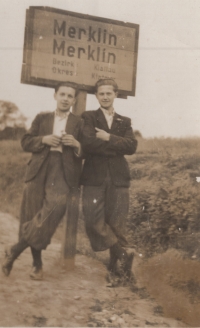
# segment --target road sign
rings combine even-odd
[[[78,85],[80,89],[94,94],[94,86],[97,80],[101,78],[113,78],[118,84],[120,97],[134,96],[135,92],[138,45],[139,25],[130,23],[81,14],[63,10],[47,7],[31,7],[27,10],[26,21],[23,64],[21,81],[24,83],[49,87],[54,87],[59,81],[69,81]]]

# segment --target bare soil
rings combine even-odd
[[[105,264],[106,253],[98,255],[94,258],[80,253],[76,255],[76,267],[74,271],[68,272],[62,272],[59,262],[61,245],[56,236],[47,250],[43,252],[44,274],[44,281],[33,281],[28,277],[31,269],[31,257],[29,248],[24,252],[15,263],[12,271],[9,277],[5,277],[1,271],[0,276],[0,326],[5,327],[19,326],[24,327],[103,327],[147,327],[151,326],[164,327],[177,327],[200,326],[200,263],[186,258],[179,252],[175,250],[170,250],[161,255],[157,255],[144,261],[142,255],[136,253],[133,268],[137,283],[111,288],[106,279],[107,272]],[[17,242],[18,222],[11,214],[0,213],[0,258],[4,257],[4,246]],[[82,249],[80,243],[85,239],[78,238],[78,248]]]

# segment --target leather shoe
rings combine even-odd
[[[12,269],[13,263],[13,255],[11,251],[11,247],[7,247],[5,250],[4,261],[3,259],[2,268],[2,272],[3,272],[5,276],[9,276],[10,273]]]
[[[32,269],[32,272],[30,274],[30,278],[33,280],[43,280],[43,272],[42,268],[38,268],[34,266]]]

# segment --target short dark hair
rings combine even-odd
[[[105,85],[109,85],[113,86],[114,92],[117,92],[118,90],[118,86],[114,79],[110,78],[105,78],[107,79],[101,79],[96,82],[95,87],[95,93],[97,92],[99,87]]]
[[[55,87],[55,93],[57,93],[60,87],[64,86],[73,88],[75,91],[75,97],[78,95],[79,91],[79,90],[76,84],[75,84],[71,82],[59,82]]]

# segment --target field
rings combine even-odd
[[[9,140],[0,141],[0,211],[7,212],[12,214],[17,218],[19,217],[20,205],[22,197],[23,187],[23,179],[25,171],[26,164],[30,155],[30,154],[23,152],[19,141]]]
[[[200,139],[146,139],[138,138],[139,146],[135,155],[127,157],[131,173],[130,202],[130,209],[127,224],[127,234],[130,244],[135,250],[135,256],[132,269],[136,279],[136,283],[122,284],[116,288],[108,288],[106,278],[106,266],[109,255],[108,251],[97,253],[92,251],[84,229],[83,217],[80,213],[77,243],[76,267],[73,272],[66,274],[61,273],[59,263],[62,229],[62,224],[57,231],[51,244],[43,256],[44,262],[45,280],[39,283],[30,281],[27,272],[31,267],[31,258],[28,249],[23,253],[16,262],[9,278],[0,275],[0,306],[3,310],[0,317],[0,326],[56,326],[125,327],[139,327],[150,326],[169,327],[200,326],[200,315],[199,311],[200,297],[200,243],[200,184],[196,181],[196,177],[200,176]],[[23,180],[26,164],[29,160],[30,154],[22,152],[19,141],[0,141],[1,152],[0,163],[0,255],[3,256],[3,250],[6,245],[17,240],[18,223],[15,218],[19,218],[20,206],[23,189]]]
[[[133,239],[137,246],[141,245],[146,248],[146,253],[150,254],[156,250],[157,252],[165,250],[169,247],[181,248],[186,251],[189,255],[198,250],[198,233],[200,229],[200,184],[196,182],[196,177],[200,176],[200,139],[172,139],[161,139],[139,140],[139,147],[136,155],[129,159],[132,179],[131,188],[131,207],[128,225],[132,233]]]
[[[164,251],[170,247],[180,248],[184,250],[191,256],[196,252],[198,257],[198,243],[200,227],[200,184],[196,182],[196,177],[200,176],[200,141],[198,138],[194,139],[146,139],[139,138],[139,145],[136,154],[128,157],[131,174],[130,203],[130,211],[127,225],[130,244],[134,246],[138,251],[142,250],[145,256],[149,256],[156,252],[160,252]],[[23,188],[23,180],[26,164],[31,154],[22,152],[19,141],[1,141],[0,174],[0,208],[2,212],[7,212],[19,218],[20,205]]]

